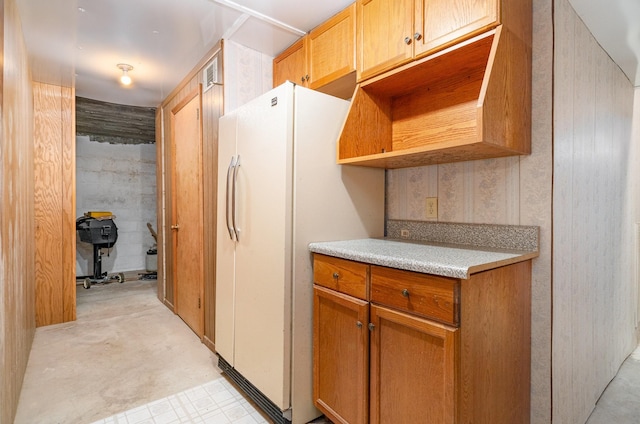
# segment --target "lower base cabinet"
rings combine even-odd
[[[314,321],[320,325],[314,325],[314,397],[316,406],[320,409],[336,423],[368,423],[368,391],[362,389],[368,387],[368,377],[369,331],[367,326],[369,307],[368,302],[325,288],[317,286],[314,289]]]
[[[455,359],[457,330],[413,316],[382,307],[371,305],[371,324],[372,322],[370,353],[370,423],[418,423],[423,422],[453,424],[455,416],[454,398],[455,376]]]
[[[314,254],[314,404],[334,423],[351,424],[382,423],[471,424],[527,424],[530,420],[530,302],[531,260],[473,274],[469,280],[451,279],[365,264]],[[339,292],[343,286],[351,293],[363,293],[360,298]],[[364,285],[360,290],[354,290],[354,282]]]

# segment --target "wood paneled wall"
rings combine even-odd
[[[76,315],[75,310],[76,291],[75,282],[75,245],[76,241],[75,218],[75,127],[74,117],[75,97],[74,89],[41,83],[33,83],[34,101],[34,124],[35,220],[36,258],[35,262],[36,288],[36,325],[42,326],[75,320]]]
[[[204,181],[203,179],[205,241],[203,246],[205,258],[205,284],[204,289],[205,321],[204,342],[209,348],[214,349],[215,289],[215,236],[216,232],[217,182],[218,120],[225,110],[232,110],[272,88],[272,64],[273,58],[235,43],[222,41],[206,56],[160,106],[156,114],[157,164],[157,183],[159,196],[158,207],[158,267],[159,275],[158,296],[169,308],[173,309],[174,295],[173,290],[171,262],[172,252],[168,237],[167,227],[171,221],[170,211],[171,199],[171,176],[169,170],[171,154],[170,147],[170,111],[202,82],[201,72],[215,55],[218,59],[218,76],[222,76],[222,80],[208,90],[204,91],[202,98]]]
[[[34,240],[35,236],[33,204],[34,183],[33,176],[33,114],[32,91],[26,52],[16,6],[14,0],[5,0],[0,3],[0,103],[1,114],[0,167],[0,384],[0,424],[13,423],[31,346],[35,332]]]
[[[627,187],[637,187],[634,180],[639,164],[630,156],[634,89],[624,74],[599,45],[567,0],[555,0],[554,141],[553,296],[553,422],[560,424],[585,423],[599,397],[625,358],[636,347],[635,330],[636,301],[633,257],[635,228],[633,202]]]
[[[218,57],[218,66],[222,68],[222,41],[201,62],[166,99],[160,106],[156,114],[157,165],[158,209],[158,282],[158,297],[173,311],[174,301],[172,274],[172,254],[171,235],[168,227],[172,221],[170,204],[172,200],[171,185],[171,126],[170,114],[172,109],[196,89],[202,81],[202,71],[214,57]],[[223,100],[222,85],[217,84],[202,93],[203,190],[204,196],[204,243],[202,247],[204,255],[204,312],[205,316],[204,343],[213,350],[214,333],[215,253],[217,167],[218,118],[222,115]],[[218,69],[218,75],[222,75],[222,69]]]

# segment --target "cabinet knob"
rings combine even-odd
[[[417,41],[421,39],[422,37],[422,35],[418,32],[417,31],[414,35],[414,39]]]
[[[362,328],[363,327],[363,323],[359,321],[357,321],[356,325],[358,328]]]
[[[339,273],[335,272],[333,274],[333,278],[337,280],[340,276]]]
[[[404,40],[405,44],[410,45],[412,41],[412,39],[411,38],[407,36]]]
[[[375,327],[376,326],[372,323],[369,323],[368,325],[368,329],[371,331],[373,331]]]
[[[308,81],[309,81],[310,77],[308,74],[305,76],[305,80]]]
[[[305,76],[302,76],[301,79],[301,80],[302,85],[305,81]]]
[[[410,294],[408,290],[409,289],[403,289],[402,292],[401,292],[403,296],[408,298]]]
[[[177,230],[181,227],[180,226],[176,224],[177,225],[171,225],[171,229],[176,230]]]

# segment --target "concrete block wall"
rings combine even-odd
[[[156,244],[146,225],[150,221],[157,232],[156,207],[156,144],[114,144],[90,141],[88,136],[77,136],[76,142],[76,218],[88,211],[110,211],[116,216],[115,221],[118,231],[118,241],[107,257],[106,253],[102,259],[102,271],[108,273],[140,270],[144,270],[147,250]],[[93,273],[93,249],[91,244],[81,242],[78,238],[76,258],[76,275],[89,275]]]

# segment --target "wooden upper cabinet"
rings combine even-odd
[[[358,0],[357,4],[358,50],[358,80],[361,81],[441,49],[495,27],[500,23],[500,6],[497,0]]]
[[[273,60],[273,77],[274,87],[287,80],[340,98],[348,99],[352,97],[356,83],[356,55],[355,51],[356,37],[355,2],[315,28],[306,36],[292,45]]]
[[[498,0],[471,1],[467,0],[415,0],[416,32],[419,36],[414,37],[415,43],[415,58],[448,46],[463,39],[476,34],[484,30],[495,27],[499,22]]]
[[[341,78],[355,71],[355,30],[356,20],[354,3],[311,31],[308,36],[308,67],[310,79],[310,88],[316,89]]]
[[[414,0],[421,27],[408,41],[415,50],[411,59],[396,54],[383,57],[377,50],[392,51],[381,40],[392,39],[382,17],[394,14],[395,3],[404,4],[405,0],[357,0],[359,34],[358,45],[360,49],[358,66],[359,80],[347,118],[338,141],[338,163],[389,168],[410,167],[527,154],[531,153],[531,74],[532,0],[501,0],[499,7],[496,0],[475,1],[467,0]],[[407,20],[398,20],[396,26],[404,28]],[[430,21],[440,21],[439,26]]]
[[[309,76],[307,70],[307,59],[306,36],[292,45],[273,60],[273,86],[276,87],[288,80],[297,84],[308,86]]]
[[[413,45],[412,41],[414,23],[413,18],[414,0],[358,0],[356,4],[357,10],[357,57],[358,81],[413,60]]]

